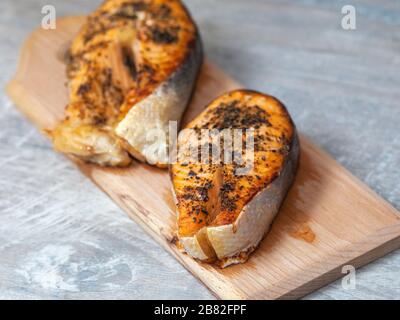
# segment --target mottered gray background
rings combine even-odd
[[[285,102],[300,130],[395,207],[400,208],[400,1],[275,0],[185,0],[200,28],[208,57],[249,88],[268,92]],[[131,220],[64,157],[53,152],[50,144],[16,109],[2,90],[0,96],[0,299],[212,299],[211,293]],[[15,71],[19,48],[31,30],[40,25],[42,5],[54,4],[58,16],[85,14],[96,8],[100,1],[88,0],[1,0],[0,5],[0,84],[2,89]],[[357,289],[345,290],[338,281],[310,295],[305,299],[400,299],[400,250],[357,271]],[[356,30],[346,31],[341,28],[341,7],[347,4],[354,5],[357,11]]]

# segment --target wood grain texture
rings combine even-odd
[[[305,137],[301,136],[302,149],[299,170],[296,180],[270,233],[256,252],[246,264],[221,270],[208,265],[197,263],[187,256],[180,253],[171,242],[175,229],[175,220],[167,172],[138,163],[128,169],[104,169],[77,162],[79,168],[124,209],[127,213],[209,288],[217,297],[238,299],[255,298],[275,299],[280,298],[298,298],[341,276],[341,265],[352,264],[357,267],[400,247],[400,221],[394,208],[377,196],[326,154],[316,147]],[[58,29],[51,32],[37,31],[29,38],[22,51],[18,72],[8,87],[8,93],[24,113],[40,128],[52,127],[63,115],[63,109],[67,101],[62,55],[71,37],[79,26],[79,18],[69,18],[58,21]],[[209,101],[223,92],[240,86],[214,66],[207,62],[203,69],[195,95],[186,117],[187,121],[200,111]],[[306,227],[310,228],[317,237],[311,244],[292,235]]]

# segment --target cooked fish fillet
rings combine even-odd
[[[130,156],[159,166],[165,166],[167,162],[167,138],[169,120],[179,121],[188,103],[202,59],[201,41],[197,29],[188,12],[179,0],[107,0],[95,12],[91,14],[70,47],[67,68],[70,102],[66,108],[66,118],[53,130],[49,131],[56,150],[102,165],[113,166],[126,166],[132,161]]]
[[[284,105],[273,97],[252,91],[238,90],[226,94],[216,99],[195,119],[185,128],[180,135],[177,143],[178,161],[170,166],[170,172],[177,208],[178,239],[181,245],[188,254],[197,259],[209,262],[215,261],[222,267],[245,261],[267,232],[294,178],[299,154],[299,144],[295,127]],[[248,148],[240,148],[240,143],[235,143],[234,133],[224,134],[226,128],[248,129],[237,141]],[[218,162],[212,152],[202,151],[207,144],[211,148],[218,146],[223,159]],[[220,139],[215,141],[216,134],[204,135],[204,129],[218,130]],[[243,161],[235,161],[234,155],[240,154],[236,158]],[[199,157],[199,153],[205,154],[205,158]],[[251,136],[250,127],[254,130]]]

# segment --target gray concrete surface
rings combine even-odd
[[[400,203],[400,0],[366,1],[298,0],[289,1],[223,0],[186,0],[187,4],[200,27],[208,57],[213,60],[249,88],[265,91],[278,97],[286,103],[299,129],[399,210]],[[0,99],[0,298],[66,299],[143,299],[147,298],[192,299],[214,298],[209,291],[163,250],[69,162],[61,155],[54,153],[48,141],[20,114],[2,91]],[[81,0],[1,0],[0,5],[0,86],[4,86],[14,72],[19,48],[24,39],[41,21],[41,7],[46,4],[55,4],[58,16],[87,13],[98,5],[99,1]],[[344,290],[338,281],[310,295],[306,299],[400,299],[400,250],[358,270],[356,290]],[[346,4],[354,4],[357,11],[357,30],[347,32],[341,28],[341,7]]]

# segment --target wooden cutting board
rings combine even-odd
[[[342,266],[349,264],[359,267],[400,247],[400,219],[397,211],[353,176],[328,155],[314,145],[301,134],[301,158],[297,177],[270,232],[247,263],[223,269],[196,262],[186,255],[179,252],[173,243],[175,228],[175,209],[170,190],[167,172],[138,162],[126,169],[102,168],[74,160],[81,171],[91,179],[118,204],[161,245],[198,278],[220,299],[262,299],[299,298],[342,276]],[[6,89],[8,93],[18,107],[40,129],[51,128],[62,118],[67,99],[65,68],[63,61],[66,49],[83,21],[82,17],[72,17],[57,20],[57,30],[37,30],[29,38],[22,49],[17,73]],[[209,62],[205,62],[193,100],[185,117],[185,121],[189,120],[209,102],[223,92],[241,86]]]

